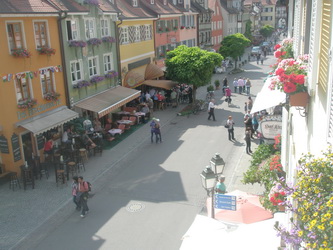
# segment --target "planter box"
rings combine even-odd
[[[289,102],[290,106],[293,106],[306,107],[308,103],[309,98],[309,94],[306,92],[301,92],[289,96]]]

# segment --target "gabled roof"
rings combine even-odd
[[[58,12],[57,8],[53,7],[52,5],[45,1],[39,0],[1,0],[0,3],[0,14],[18,14],[27,13],[25,14],[32,13],[56,13]]]
[[[146,8],[142,8],[143,5],[141,1],[138,1],[138,7],[133,7],[131,3],[132,3],[132,0],[115,0],[116,5],[117,9],[119,9],[122,14],[121,18],[125,20],[132,19],[143,19],[156,18],[155,15],[151,14]]]
[[[79,4],[79,3],[74,0],[44,0],[44,2],[48,2],[61,11],[72,12],[85,12],[85,13],[89,12],[89,9],[84,6]],[[35,0],[28,0],[29,1],[37,1]],[[19,1],[21,0],[17,0],[15,1]],[[23,0],[23,1],[27,1],[27,0]]]
[[[220,1],[222,8],[223,8],[230,14],[239,14],[239,10],[235,8],[228,8],[227,5],[227,0],[220,0]]]
[[[120,11],[116,6],[116,4],[112,4],[111,1],[107,0],[98,0],[99,3],[98,8],[105,13],[119,13]]]
[[[156,15],[174,15],[176,14],[181,15],[182,13],[180,10],[173,5],[171,4],[167,1],[167,4],[165,5],[163,4],[163,0],[155,0],[155,4],[151,4],[150,1],[151,0],[142,0],[141,2],[144,7],[150,10],[150,12],[154,13]]]
[[[195,9],[197,12],[202,13],[206,13],[213,12],[213,10],[209,9],[210,8],[206,9],[201,5],[198,3],[194,1],[191,2],[191,7]]]
[[[180,4],[178,3],[174,5],[173,3],[169,3],[174,6],[183,13],[186,13],[191,12],[195,14],[198,14],[194,8],[193,8],[191,4],[191,8],[188,10],[185,8],[183,3]]]

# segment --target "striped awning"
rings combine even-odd
[[[78,113],[73,111],[69,109],[65,106],[63,106],[47,112],[46,112],[42,114],[15,124],[18,128],[20,126],[28,130],[34,134],[35,135],[37,135],[57,127],[62,125],[67,122],[78,117],[79,115]]]
[[[147,80],[142,83],[142,84],[147,85],[152,87],[161,88],[168,90],[172,89],[174,86],[178,84],[179,83],[169,80]]]
[[[116,87],[108,90],[86,99],[74,105],[76,107],[94,112],[96,112],[100,118],[114,110],[122,106],[140,96],[141,91],[120,86]]]

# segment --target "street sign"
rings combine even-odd
[[[219,194],[215,194],[215,198],[214,201],[215,208],[220,209],[231,210],[235,211],[237,210],[236,203],[237,198],[236,196],[228,195]]]

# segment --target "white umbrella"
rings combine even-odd
[[[281,90],[273,90],[269,89],[269,87],[271,83],[272,78],[267,78],[267,79],[264,84],[261,91],[258,93],[255,99],[252,109],[251,108],[251,113],[259,112],[259,111],[273,107],[285,102],[286,100],[286,95],[285,93],[280,91]]]

